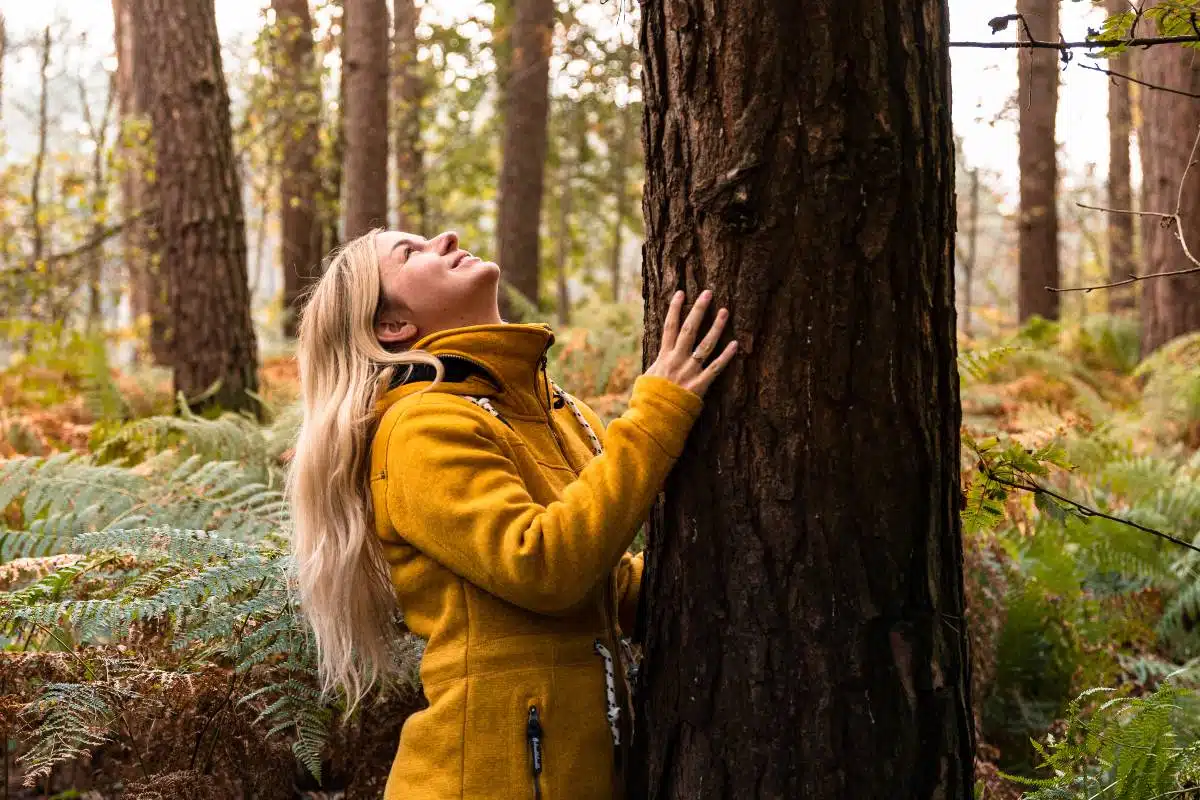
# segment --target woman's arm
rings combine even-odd
[[[643,553],[634,554],[626,553],[621,559],[616,572],[618,625],[623,635],[632,637],[635,624],[644,567]]]
[[[509,454],[507,431],[501,423],[465,400],[436,394],[425,395],[397,420],[387,439],[387,512],[393,526],[408,542],[455,573],[508,602],[541,613],[561,613],[575,607],[617,566],[666,478],[701,407],[700,397],[665,378],[643,376],[636,382],[628,411],[607,427],[605,452],[591,461],[557,501],[544,506],[533,501]]]

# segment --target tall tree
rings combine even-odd
[[[281,262],[284,274],[285,336],[296,336],[302,300],[307,290],[319,276],[322,240],[318,210],[319,175],[317,165],[321,101],[320,78],[317,67],[308,0],[271,0],[277,24],[272,39],[273,75],[279,97],[288,98],[280,105],[277,129],[282,160],[280,187],[281,225]]]
[[[539,234],[547,143],[549,65],[554,25],[554,0],[515,0],[515,10],[509,38],[511,46],[507,81],[504,87],[503,153],[498,195],[497,236],[498,261],[509,285],[535,303],[539,295],[540,273]]]
[[[122,234],[122,257],[127,268],[131,310],[136,319],[148,319],[148,346],[144,352],[157,364],[168,367],[171,363],[170,342],[171,319],[165,274],[160,262],[157,191],[153,166],[153,147],[149,117],[150,73],[143,50],[138,47],[143,38],[134,29],[141,17],[134,14],[134,0],[113,0],[115,45],[118,65],[116,76],[117,107],[121,133],[118,142],[121,204],[125,222]]]
[[[946,0],[731,0],[718,9],[704,0],[644,4],[645,277],[646,354],[657,351],[667,301],[675,289],[715,289],[715,303],[729,306],[745,352],[716,386],[652,517],[638,631],[644,643],[630,796],[652,798],[971,798],[973,753],[959,519],[959,408],[953,276],[954,202]]]
[[[1108,181],[1108,205],[1114,209],[1132,209],[1130,142],[1133,122],[1130,82],[1115,78],[1108,83],[1108,111],[1110,142],[1110,155]],[[1122,280],[1136,272],[1133,255],[1134,217],[1128,214],[1107,214],[1109,274],[1112,281]],[[1110,290],[1108,297],[1110,311],[1118,313],[1132,310],[1137,302],[1133,286]],[[1132,69],[1132,58],[1127,51],[1111,60],[1111,70],[1130,76]],[[1129,10],[1128,0],[1107,0],[1107,11],[1112,15]]]
[[[397,119],[395,141],[398,220],[398,229],[424,233],[425,201],[424,171],[420,115],[424,92],[424,84],[417,59],[418,47],[416,32],[419,15],[414,0],[393,0],[393,60],[392,75],[394,115]]]
[[[634,139],[636,122],[632,98],[627,94],[625,105],[618,110],[619,133],[610,162],[612,169],[612,189],[615,199],[615,209],[610,256],[610,276],[612,302],[621,302],[621,269],[625,218],[629,212],[630,196],[628,166],[631,151],[635,145]],[[623,72],[623,77],[631,87],[633,81],[632,74],[635,52],[634,47],[623,42],[619,45],[621,55],[620,62]]]
[[[343,24],[345,28],[343,55],[345,78],[343,105],[345,131],[344,176],[346,189],[343,200],[344,234],[348,239],[386,225],[388,193],[388,142],[389,16],[386,0],[344,0]]]
[[[257,389],[257,344],[250,311],[245,231],[240,182],[233,151],[228,92],[222,67],[213,0],[129,0],[133,5],[135,45],[144,55],[150,86],[149,108],[151,115],[160,209],[161,262],[168,284],[169,307],[173,324],[170,347],[175,389],[199,407],[215,405],[228,410],[254,408],[256,403],[248,393]]]
[[[1142,118],[1139,140],[1142,162],[1144,207],[1148,211],[1178,214],[1178,225],[1163,226],[1157,218],[1144,218],[1143,227],[1144,273],[1167,272],[1192,267],[1176,235],[1184,236],[1193,254],[1200,253],[1200,170],[1190,163],[1198,157],[1193,148],[1200,130],[1200,102],[1167,92],[1148,90],[1140,93]],[[1142,284],[1142,352],[1149,354],[1173,338],[1200,329],[1200,282],[1195,275],[1154,279]],[[1146,82],[1194,93],[1200,92],[1200,69],[1193,50],[1172,46],[1151,47],[1139,55],[1140,77]]]
[[[1023,322],[1035,314],[1051,320],[1059,317],[1059,296],[1045,288],[1059,286],[1057,191],[1058,181],[1056,135],[1059,71],[1057,51],[1045,49],[1021,50],[1018,58],[1020,123],[1019,132],[1020,207],[1018,222],[1019,237],[1018,317]],[[1041,41],[1058,41],[1059,0],[1017,0],[1017,11],[1023,16],[1025,24],[1018,26],[1022,40],[1027,39],[1025,25],[1034,38]]]

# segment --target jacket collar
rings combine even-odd
[[[448,367],[446,379],[438,387],[438,391],[462,395],[491,397],[518,414],[540,415],[544,413],[547,389],[541,360],[555,339],[551,330],[546,324],[491,324],[456,328],[435,333],[418,340],[411,349],[424,351],[443,359],[443,364]],[[391,387],[386,389],[375,405],[379,415],[394,403],[429,386],[432,376],[419,369],[401,384],[407,368],[400,367]]]

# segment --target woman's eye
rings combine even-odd
[[[401,251],[401,259],[402,263],[407,261],[412,252],[412,248],[408,246],[402,246]]]

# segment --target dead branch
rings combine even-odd
[[[1087,41],[1067,42],[1052,42],[1036,40],[1007,42],[988,42],[968,41],[950,42],[949,46],[953,48],[997,49],[1051,49],[1065,52],[1071,50],[1121,47],[1125,46],[1146,48],[1157,45],[1172,44],[1200,43],[1200,34],[1182,36],[1133,38],[1129,39],[1096,39]]]
[[[1151,83],[1144,81],[1133,76],[1100,67],[1096,65],[1091,65],[1081,64],[1082,68],[1104,74],[1114,78],[1119,78],[1144,87],[1159,91],[1195,99],[1200,99],[1200,93],[1195,93]]]
[[[1099,289],[1111,289],[1154,278],[1172,277],[1200,273],[1200,263],[1192,253],[1182,229],[1181,217],[1184,189],[1188,175],[1195,164],[1197,153],[1200,149],[1200,131],[1199,129],[1190,154],[1188,163],[1181,178],[1177,195],[1176,209],[1171,213],[1104,208],[1077,203],[1080,207],[1111,213],[1154,217],[1159,218],[1163,227],[1174,226],[1175,238],[1179,241],[1185,257],[1195,266],[1188,268],[1141,275],[1132,274],[1127,278],[1119,281],[1096,285],[1064,288],[1044,287],[1051,292],[1068,292],[1081,291],[1086,293]]]

